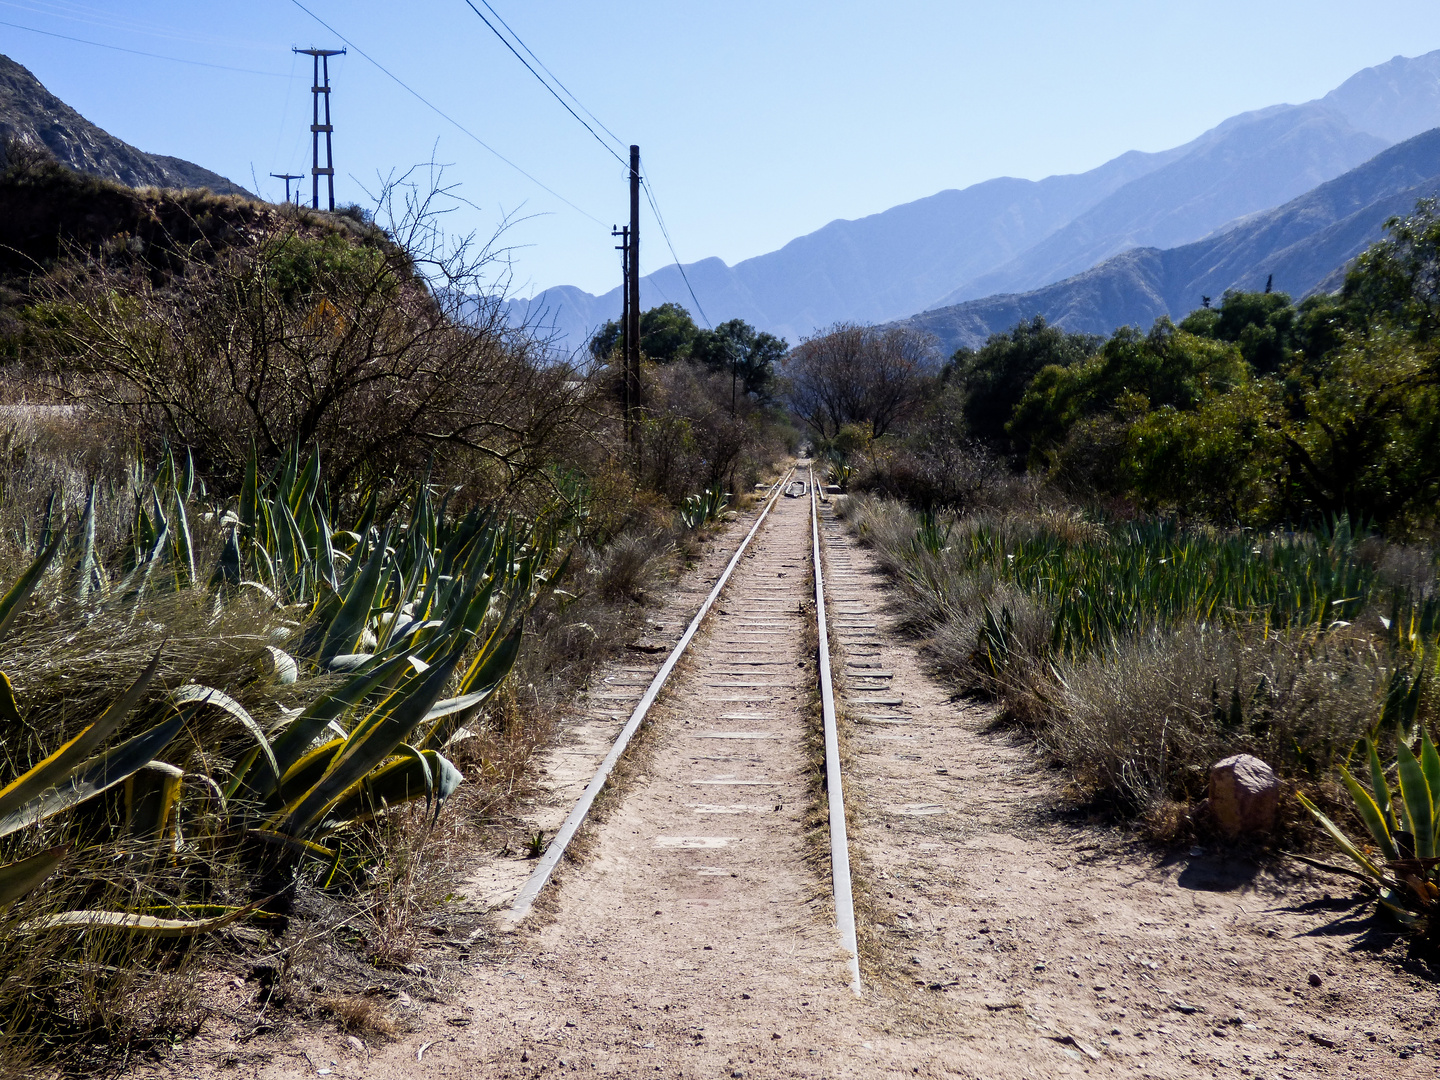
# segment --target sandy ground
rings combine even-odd
[[[565,868],[543,915],[502,948],[477,954],[446,1000],[399,1011],[407,1031],[388,1042],[311,1029],[284,1041],[236,1043],[234,1024],[214,1023],[165,1067],[136,1070],[165,1076],[310,1077],[530,1077],[576,1075],[683,1077],[1313,1077],[1435,1077],[1440,1024],[1435,984],[1405,965],[1403,946],[1352,902],[1342,881],[1309,873],[1281,878],[1221,853],[1193,849],[1165,859],[1106,828],[1073,824],[1062,813],[1060,782],[1027,748],[988,730],[985,710],[956,700],[925,674],[915,649],[887,628],[884,580],[836,524],[825,525],[834,632],[841,642],[844,707],[853,721],[848,778],[866,994],[851,995],[830,912],[826,868],[807,860],[812,682],[801,638],[807,592],[808,502],[783,499],[740,567],[695,655],[662,698],[638,774],[588,840],[588,858]],[[477,871],[477,887],[503,893],[495,875]],[[551,788],[558,805],[567,777]]]

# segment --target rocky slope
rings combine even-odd
[[[207,188],[217,194],[254,195],[226,178],[181,158],[145,153],[99,128],[45,89],[28,69],[6,56],[0,54],[0,156],[5,143],[13,140],[28,145],[45,147],[60,162],[73,170],[119,182],[130,187]]]

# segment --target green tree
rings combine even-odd
[[[1329,515],[1348,513],[1354,518],[1405,531],[1434,524],[1440,489],[1440,386],[1432,356],[1406,335],[1380,331],[1367,339],[1357,340],[1331,355],[1317,373],[1298,381],[1298,393],[1292,386],[1291,419],[1284,436],[1291,473],[1298,490],[1297,509]]]
[[[1204,337],[1237,345],[1241,354],[1253,370],[1264,373],[1273,373],[1291,365],[1297,346],[1297,312],[1287,294],[1274,292],[1248,292],[1226,291],[1218,308],[1202,308],[1193,312],[1179,324],[1179,329]]]
[[[741,319],[732,319],[720,324],[710,331],[700,331],[692,346],[692,355],[711,369],[733,375],[742,392],[751,394],[761,401],[769,400],[776,368],[789,349],[786,341],[768,333],[759,331]]]
[[[640,313],[640,348],[643,355],[653,363],[667,363],[692,357],[696,340],[703,332],[695,323],[689,312],[681,305],[668,302]],[[610,320],[592,337],[589,347],[592,354],[597,360],[608,360],[623,338],[623,328],[619,320]]]
[[[1032,379],[1047,365],[1066,369],[1085,360],[1099,349],[1104,339],[1093,335],[1073,334],[1047,324],[1044,317],[1040,315],[1017,324],[1011,331],[992,335],[980,349],[961,348],[955,352],[941,373],[944,380],[960,384],[965,396],[963,412],[971,437],[996,449],[1007,450],[1012,447],[1005,428]]]
[[[1357,311],[1369,322],[1379,322],[1409,333],[1422,342],[1432,341],[1440,327],[1440,198],[1419,199],[1413,214],[1405,218],[1393,217],[1384,224],[1389,235],[1362,253],[1347,276],[1342,295],[1346,305]]]
[[[1168,406],[1180,410],[1193,409],[1210,394],[1223,393],[1246,377],[1246,365],[1233,345],[1203,338],[1175,327],[1167,318],[1158,319],[1148,335],[1131,326],[1118,329],[1096,355],[1080,364],[1064,367],[1053,365],[1043,368],[1027,388],[1007,429],[1016,446],[1035,462],[1064,443],[1071,430],[1080,420],[1105,414],[1124,399],[1130,413]]]
[[[1248,379],[1226,393],[1213,395],[1194,409],[1184,411],[1168,406],[1143,413],[1129,425],[1125,438],[1123,470],[1128,487],[1149,509],[1201,517],[1228,525],[1265,525],[1274,519],[1283,496],[1284,446],[1278,419],[1283,415],[1277,385],[1270,379]]]

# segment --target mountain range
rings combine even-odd
[[[1033,181],[1004,177],[910,202],[861,219],[835,221],[772,252],[728,266],[716,257],[685,265],[685,275],[712,321],[738,318],[793,342],[836,321],[891,322],[921,313],[916,322],[949,328],[941,339],[958,341],[995,324],[989,312],[1026,310],[1030,293],[1066,281],[1070,299],[1051,305],[1062,319],[1085,318],[1098,327],[1115,313],[1124,323],[1131,309],[1182,314],[1195,304],[1171,310],[1168,297],[1193,294],[1193,283],[1217,280],[1197,272],[1172,282],[1173,271],[1155,269],[1157,254],[1225,234],[1252,216],[1280,207],[1365,164],[1387,149],[1440,124],[1440,56],[1440,50],[1414,58],[1399,57],[1360,72],[1320,99],[1298,105],[1279,105],[1234,116],[1184,145],[1156,153],[1128,152],[1088,172]],[[563,285],[508,304],[512,320],[546,325],[573,348],[620,311],[620,288],[598,296]],[[692,307],[681,272],[672,264],[641,280],[642,307],[673,299]],[[1277,258],[1280,251],[1255,247],[1281,232],[1247,239],[1246,257]],[[1326,248],[1317,241],[1310,254],[1350,249],[1345,243]],[[1067,278],[1099,275],[1082,287],[1070,286]],[[1371,238],[1375,230],[1357,220],[1351,228]],[[1149,303],[1128,303],[1129,289]],[[966,313],[939,313],[965,304]]]
[[[250,192],[222,176],[184,159],[146,153],[102,130],[48,91],[30,71],[7,56],[0,55],[0,166],[3,162],[5,144],[11,141],[46,148],[58,161],[76,171],[103,177],[131,187],[207,188],[218,194],[237,194],[255,198]]]
[[[1297,298],[1340,287],[1346,264],[1381,235],[1385,220],[1413,209],[1417,199],[1440,193],[1440,129],[1433,129],[1386,150],[1364,164],[1275,209],[1248,216],[1226,230],[1196,242],[1167,249],[1132,248],[1066,280],[1024,293],[996,295],[921,313],[903,322],[934,334],[945,352],[982,345],[988,336],[1038,314],[1070,331],[1107,335],[1118,326],[1132,324],[1147,328],[1159,316],[1179,317],[1200,306],[1206,296],[1218,300],[1227,289],[1255,291],[1272,286]]]

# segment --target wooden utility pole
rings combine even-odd
[[[328,57],[345,54],[345,49],[292,48],[292,52],[311,56],[314,62],[314,75],[312,83],[313,111],[311,130],[312,134],[312,207],[318,209],[320,205],[319,194],[319,179],[323,174],[328,179],[328,210],[334,212],[334,177],[330,99],[331,88],[328,79]],[[326,167],[320,167],[320,136],[323,132],[325,137]],[[323,94],[325,123],[320,123],[320,103]]]
[[[640,151],[638,145],[630,145],[630,219],[628,238],[625,326],[626,406],[626,437],[633,442],[637,436],[635,428],[640,401],[640,286],[639,239],[640,175]]]
[[[632,438],[631,423],[632,409],[629,356],[630,318],[630,250],[629,245],[630,229],[628,225],[621,228],[612,227],[612,237],[620,238],[623,242],[616,248],[622,253],[622,290],[621,351],[622,369],[621,392],[625,435],[627,442]]]

